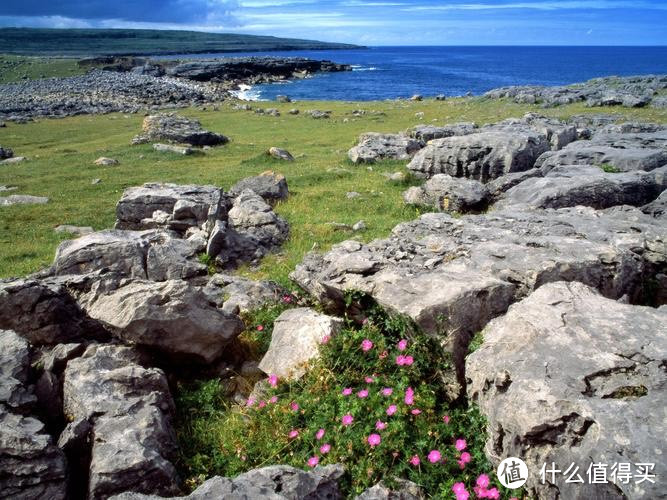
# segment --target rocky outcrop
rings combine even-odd
[[[361,135],[359,139],[359,144],[348,151],[348,156],[351,161],[356,164],[361,163],[374,163],[375,161],[388,159],[397,160],[408,160],[413,157],[416,152],[420,150],[423,146],[422,142],[401,134],[383,134],[370,132]]]
[[[319,356],[319,347],[324,339],[334,336],[342,329],[343,320],[321,314],[311,309],[305,308],[297,308],[285,311],[275,320],[269,348],[259,365],[260,369],[269,375],[276,375],[282,379],[300,379],[306,372],[307,363]]]
[[[527,484],[527,493],[538,498],[659,498],[663,493],[658,481],[623,481],[568,483],[562,474],[556,474],[556,480],[546,473],[546,484],[541,483],[539,472],[543,464],[555,463],[563,471],[574,462],[583,478],[591,462],[605,464],[610,468],[619,463],[630,463],[634,475],[638,463],[652,462],[655,468],[649,472],[663,478],[667,470],[656,451],[665,448],[665,411],[667,400],[664,389],[667,379],[664,368],[667,351],[667,310],[628,305],[605,298],[584,284],[558,282],[545,285],[511,308],[505,316],[490,323],[483,333],[485,343],[465,361],[469,397],[478,404],[490,424],[486,452],[495,464],[509,456],[523,458],[531,472]]]
[[[551,149],[550,143],[545,135],[524,126],[511,128],[483,129],[479,132],[467,135],[432,140],[426,147],[417,153],[407,167],[416,175],[427,178],[441,173],[456,177],[464,177],[485,182],[509,173],[524,171],[533,168],[536,159],[543,153]]]
[[[545,176],[528,179],[504,193],[494,208],[499,209],[515,205],[521,205],[533,208],[562,208],[580,205],[601,209],[619,205],[641,206],[656,199],[661,192],[667,188],[667,166],[648,172],[638,171],[623,173],[607,173],[595,166],[563,166],[552,169]]]
[[[244,190],[249,189],[259,195],[269,204],[274,204],[279,201],[285,201],[289,196],[289,191],[286,179],[283,175],[274,173],[273,171],[266,171],[259,175],[243,179],[230,188],[229,195],[233,197],[239,196]]]
[[[431,178],[422,186],[409,188],[403,195],[405,203],[431,207],[441,211],[463,213],[484,210],[489,203],[489,192],[483,184],[474,180],[452,177],[446,174],[437,174]]]
[[[51,437],[46,433],[44,424],[29,414],[37,399],[29,386],[30,359],[31,353],[29,344],[14,332],[7,330],[0,330],[0,490],[3,496],[9,498],[46,498],[60,500],[66,498],[67,490],[66,479],[67,469],[65,456],[59,448],[55,446]]]
[[[546,107],[550,107],[580,102],[592,107],[606,106],[642,107],[651,103],[654,98],[656,91],[667,88],[667,75],[648,75],[642,76],[597,78],[586,82],[572,85],[551,87],[535,86],[516,86],[500,88],[487,92],[484,96],[488,98],[507,98],[519,103],[541,104]]]
[[[350,289],[366,293],[387,309],[408,316],[427,332],[442,335],[444,343],[460,364],[471,334],[481,329],[490,319],[505,312],[509,305],[546,283],[560,280],[579,281],[593,286],[612,299],[626,295],[634,302],[645,300],[644,282],[667,266],[667,227],[632,207],[619,207],[598,212],[590,208],[578,207],[552,211],[503,210],[484,215],[467,215],[457,219],[445,214],[426,214],[414,221],[397,225],[389,238],[365,244],[350,240],[337,245],[325,254],[310,253],[291,275],[294,281],[331,311],[342,311],[345,307],[344,293]]]
[[[545,153],[536,162],[536,166],[541,168],[544,173],[558,165],[607,165],[621,171],[631,171],[640,170],[649,171],[667,165],[667,132],[663,131],[636,133],[599,133],[593,136],[590,141],[577,141],[570,144],[560,151]]]
[[[91,424],[92,445],[88,475],[88,497],[93,498],[105,498],[126,491],[172,495],[178,492],[178,478],[172,460],[177,445],[171,424],[173,405],[164,373],[159,369],[141,367],[141,357],[132,348],[110,345],[89,347],[82,357],[70,361],[65,371],[64,384],[64,407],[66,416],[73,420],[84,419]]]
[[[231,479],[217,476],[206,481],[187,497],[175,497],[180,500],[197,500],[220,499],[231,500],[254,499],[279,500],[316,499],[339,500],[343,498],[338,486],[338,481],[345,471],[341,465],[330,465],[317,467],[310,471],[305,471],[288,466],[276,465],[259,469],[255,469]],[[125,493],[112,497],[112,500],[160,500],[162,497],[132,493]]]
[[[224,266],[232,265],[238,261],[255,262],[280,246],[287,239],[289,232],[289,227],[286,221],[275,214],[269,205],[257,194],[249,189],[244,189],[234,201],[229,213],[227,222],[218,222],[211,232],[207,249],[207,254],[216,259]]]
[[[381,482],[361,493],[353,500],[424,500],[426,496],[422,488],[410,481],[397,479],[397,485],[394,489],[390,488]]]
[[[189,359],[202,363],[209,363],[220,357],[228,346],[244,329],[243,323],[237,316],[228,314],[216,308],[214,304],[209,303],[200,289],[181,280],[171,280],[160,283],[142,280],[119,280],[110,279],[97,281],[87,293],[78,298],[82,307],[90,317],[98,321],[125,343],[148,347],[172,359]]]
[[[197,254],[202,250],[196,243],[180,238],[175,234],[158,230],[136,231],[106,230],[89,234],[74,240],[67,240],[58,247],[52,268],[53,272],[58,275],[83,274],[103,270],[128,277],[162,281],[170,279],[186,279],[206,273],[206,266],[197,261]]]
[[[642,212],[662,220],[667,219],[667,191],[663,191],[663,192],[657,199],[641,208]]]
[[[139,187],[134,187],[126,189],[116,207],[116,229],[132,229],[136,230],[163,227],[182,232],[191,227],[198,227],[208,221],[212,222],[225,216],[227,208],[228,200],[221,188],[213,186],[183,185],[156,183],[147,183]]]
[[[48,345],[71,342],[85,339],[106,340],[110,335],[95,321],[90,319],[77,303],[70,290],[71,283],[68,278],[32,279],[21,279],[12,281],[0,282],[0,329],[12,329],[35,345]]]
[[[456,136],[468,135],[477,131],[478,129],[477,125],[473,123],[462,122],[462,123],[449,124],[443,126],[423,125],[419,125],[409,130],[407,135],[425,144],[434,139],[438,139]]]
[[[60,117],[84,114],[104,114],[114,112],[136,113],[142,110],[160,107],[184,107],[223,100],[228,94],[225,90],[209,83],[189,81],[172,78],[162,78],[130,72],[120,73],[94,69],[84,75],[62,78],[51,78],[25,81],[18,83],[0,85],[0,118],[10,120],[23,120],[40,117]]]
[[[162,141],[187,144],[194,146],[213,146],[227,143],[230,139],[220,134],[204,130],[198,120],[186,118],[182,116],[172,113],[162,113],[148,116],[144,119],[142,127],[142,133],[133,139],[133,144],[139,144],[158,141]]]
[[[199,81],[214,81],[218,82],[231,81],[240,81],[248,83],[258,83],[284,80],[294,77],[294,73],[305,74],[310,74],[318,72],[329,72],[350,71],[350,66],[329,61],[322,61],[300,58],[252,57],[226,58],[180,62],[173,66],[166,68],[166,73],[170,76]]]

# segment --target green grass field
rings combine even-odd
[[[58,77],[65,77],[77,75],[85,73],[87,69],[78,67],[76,59],[60,58],[32,57],[8,55],[0,55],[0,84],[43,78]]]
[[[351,165],[346,154],[361,132],[397,132],[423,122],[441,124],[465,121],[488,123],[534,111],[560,117],[582,113],[617,113],[636,120],[667,122],[667,111],[651,109],[630,110],[621,108],[593,109],[577,105],[547,110],[500,101],[471,98],[467,99],[354,103],[332,102],[266,103],[254,105],[279,108],[283,116],[273,117],[232,109],[231,102],[222,104],[219,111],[187,109],[183,114],[200,119],[204,127],[231,137],[231,143],[196,156],[182,157],[154,152],[150,145],[130,146],[130,140],[141,129],[142,115],[81,116],[58,120],[43,120],[22,125],[8,123],[6,128],[0,128],[0,146],[13,148],[15,155],[28,156],[28,161],[14,165],[0,166],[0,185],[18,186],[19,190],[3,194],[26,194],[50,197],[48,205],[0,207],[0,277],[22,276],[51,264],[57,244],[67,236],[54,233],[54,227],[61,224],[91,226],[98,230],[112,227],[115,219],[115,206],[125,188],[151,181],[218,185],[227,188],[240,179],[270,169],[285,174],[292,196],[275,210],[291,224],[291,238],[280,253],[266,258],[258,268],[240,270],[255,277],[269,277],[287,285],[289,273],[308,251],[315,247],[324,251],[334,243],[357,236],[366,241],[387,235],[396,224],[417,217],[416,209],[405,206],[400,195],[407,185],[391,183],[381,174],[405,169],[405,162],[388,162],[368,167]],[[270,146],[286,147],[297,158],[294,163],[286,163],[270,159],[265,153]],[[303,114],[292,116],[286,111],[294,107],[301,110],[322,109],[333,111],[331,120],[315,120]],[[334,230],[327,222],[352,223],[364,219],[368,230],[356,234]],[[92,162],[101,155],[119,159],[120,165],[112,167],[97,167]],[[357,119],[350,114],[355,109],[365,109],[369,113]],[[359,191],[361,198],[347,199],[346,192]],[[95,177],[103,180],[99,185],[90,184]],[[417,112],[424,112],[423,121],[414,116]]]

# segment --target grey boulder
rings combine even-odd
[[[523,171],[533,168],[536,159],[543,153],[550,150],[550,143],[546,136],[522,125],[522,127],[484,130],[472,134],[433,140],[413,158],[408,167],[416,176],[428,178],[441,173],[456,177],[465,177],[485,182],[509,173]]]
[[[416,152],[420,150],[423,146],[422,142],[401,134],[383,134],[370,132],[361,135],[359,139],[359,144],[348,151],[348,157],[354,163],[373,163],[378,160],[392,159],[393,160],[408,160],[413,157]]]
[[[230,197],[238,197],[244,190],[249,189],[259,195],[268,203],[273,204],[279,201],[283,201],[287,199],[289,195],[287,181],[283,175],[274,173],[273,171],[266,171],[257,176],[245,178],[238,182],[230,188],[229,193]]]
[[[92,448],[88,452],[90,456],[88,492],[88,498],[105,498],[126,491],[172,495],[178,493],[178,477],[172,461],[176,451],[176,443],[172,425],[174,406],[164,372],[155,368],[144,368],[141,364],[141,358],[132,348],[112,345],[90,346],[82,357],[70,361],[67,365],[64,378],[64,411],[72,420],[87,419],[92,425]]]
[[[142,127],[142,133],[133,139],[133,144],[138,144],[156,141],[165,141],[169,142],[189,144],[193,146],[212,146],[227,143],[229,139],[223,135],[208,131],[203,129],[199,121],[191,119],[172,113],[162,113],[148,116],[144,119]]]
[[[251,470],[232,479],[218,476],[209,479],[188,496],[176,497],[177,500],[253,500],[257,499],[274,500],[299,500],[304,499],[321,500],[339,500],[343,498],[338,486],[338,480],[342,477],[344,470],[342,466],[337,464],[317,467],[309,471],[305,471],[289,466],[277,465]],[[111,498],[111,500],[160,500],[162,497],[132,493],[124,493]]]
[[[49,198],[45,197],[40,197],[29,195],[11,195],[4,197],[0,197],[0,206],[24,205],[33,204],[45,204],[49,202]]]
[[[426,181],[423,186],[409,188],[403,195],[405,203],[431,207],[446,212],[456,212],[461,213],[475,211],[480,211],[486,208],[489,200],[489,193],[484,184],[474,180],[452,177],[446,174],[437,174]]]
[[[272,281],[257,281],[237,276],[219,273],[212,276],[202,289],[210,301],[229,314],[247,313],[265,306],[279,303],[284,296],[288,294],[287,290]]]
[[[294,158],[290,152],[284,149],[275,147],[271,147],[268,151],[268,154],[272,157],[280,160],[292,162]]]
[[[119,282],[113,279],[95,282],[90,290],[79,298],[80,303],[89,316],[98,321],[124,342],[149,347],[175,359],[186,358],[203,363],[209,363],[220,357],[228,346],[244,329],[243,323],[237,316],[224,313],[208,301],[201,289],[180,280],[171,280],[159,283],[141,280],[123,280]]]
[[[423,125],[419,125],[408,131],[409,136],[425,144],[434,139],[440,139],[454,136],[467,135],[476,132],[478,128],[476,124],[463,122],[463,123],[448,124],[443,126]]]
[[[197,261],[198,245],[188,240],[178,238],[177,234],[159,230],[136,231],[106,230],[86,235],[74,240],[66,240],[58,247],[52,268],[53,272],[58,275],[75,274],[83,274],[104,270],[133,278],[141,278],[159,281],[170,279],[186,279],[206,273],[206,266]]]
[[[622,173],[607,173],[598,167],[578,165],[557,167],[549,171],[545,176],[528,179],[506,192],[495,206],[496,210],[513,205],[522,205],[534,208],[562,208],[580,205],[601,209],[619,205],[642,206],[654,200],[663,190],[667,189],[667,166],[648,172],[638,171]]]
[[[299,379],[306,373],[307,363],[319,356],[319,348],[324,338],[336,335],[341,329],[343,323],[341,319],[321,314],[309,308],[298,308],[284,311],[275,321],[269,349],[259,364],[259,368],[266,373],[276,375],[282,379]]]
[[[650,203],[642,207],[641,208],[642,212],[652,216],[659,219],[667,219],[667,190],[664,190],[660,196]]]
[[[149,229],[161,226],[180,231],[185,231],[191,227],[202,226],[205,222],[224,218],[226,214],[227,199],[221,189],[214,186],[183,185],[156,183],[147,183],[142,186],[129,188],[125,190],[116,208],[116,229],[134,230]],[[157,220],[153,219],[155,212],[168,214],[164,219]]]
[[[538,472],[544,464],[554,463],[563,471],[573,463],[579,467],[579,474],[584,478],[590,463],[605,464],[608,475],[613,464],[630,463],[634,474],[638,463],[653,462],[655,468],[649,472],[659,478],[667,474],[667,468],[659,453],[666,446],[667,398],[664,388],[667,383],[664,366],[667,349],[667,310],[623,304],[603,297],[594,290],[580,283],[557,282],[544,285],[527,298],[511,307],[506,315],[491,322],[484,331],[484,343],[466,360],[467,395],[477,403],[489,422],[489,436],[486,448],[487,455],[496,464],[505,457],[521,457],[531,470],[526,487],[530,497],[579,499],[602,498],[659,498],[664,495],[658,481],[635,482],[567,483],[563,474],[557,474],[555,482],[548,473],[544,485]]]
[[[29,410],[36,401],[34,394],[28,390],[28,381],[30,369],[30,359],[31,353],[30,346],[26,340],[11,330],[0,330],[0,406],[4,405],[12,411],[23,413]]]

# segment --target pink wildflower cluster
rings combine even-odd
[[[473,489],[478,499],[479,498],[486,498],[495,500],[500,498],[500,493],[498,489],[494,487],[489,489],[490,480],[488,475],[482,474],[476,479],[476,485]]]
[[[400,366],[411,366],[414,362],[414,358],[411,356],[408,356],[400,355],[396,357],[396,364]]]

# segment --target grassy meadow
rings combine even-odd
[[[619,108],[593,109],[575,105],[547,110],[533,106],[475,98],[440,101],[330,102],[254,103],[254,107],[275,107],[281,111],[280,118],[232,109],[233,102],[221,103],[219,110],[185,109],[181,113],[199,119],[205,128],[230,136],[230,143],[193,156],[179,156],[153,151],[150,145],[130,146],[130,139],[141,130],[142,115],[79,116],[63,119],[46,119],[20,125],[9,123],[0,130],[0,146],[13,148],[15,156],[26,156],[28,160],[19,164],[0,166],[0,185],[17,186],[18,190],[0,194],[26,194],[49,197],[46,205],[22,205],[0,208],[0,277],[22,276],[50,265],[59,242],[68,236],[55,233],[54,228],[61,224],[91,226],[97,230],[113,227],[115,218],[115,206],[125,188],[151,181],[216,185],[228,188],[242,178],[273,170],[286,175],[291,193],[289,200],[277,206],[276,211],[290,222],[291,236],[281,252],[265,259],[258,268],[240,270],[255,277],[271,278],[287,285],[288,274],[307,252],[314,248],[325,250],[333,244],[356,236],[366,241],[386,236],[397,223],[415,218],[418,212],[402,203],[401,194],[409,183],[392,183],[382,174],[405,170],[405,162],[384,162],[371,167],[354,165],[348,161],[346,153],[361,132],[398,132],[421,123],[436,124],[471,121],[481,124],[519,116],[530,110],[561,117],[583,113],[618,113],[620,118],[667,122],[667,111],[651,109],[630,110]],[[271,145],[286,148],[296,157],[296,162],[288,163],[267,157],[266,152]],[[330,222],[352,224],[363,219],[368,227],[364,232],[354,234],[332,228]],[[331,110],[331,119],[315,120],[303,112],[310,109]],[[101,155],[119,159],[119,166],[99,167],[92,163]],[[348,199],[346,194],[352,191],[360,193],[360,197]],[[351,112],[364,109],[365,115],[356,118]],[[295,116],[287,113],[293,107],[302,113]],[[97,178],[102,179],[98,185],[90,183]]]
[[[0,55],[0,84],[17,82],[41,78],[62,77],[66,77],[73,76],[85,73],[86,69],[78,67],[76,59],[70,58],[60,58],[32,57],[9,55]]]

